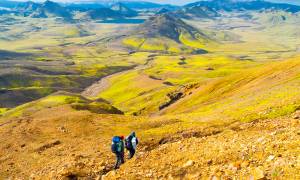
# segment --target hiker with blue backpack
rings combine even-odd
[[[135,154],[138,143],[138,138],[137,140],[136,134],[137,133],[133,132],[128,136],[126,137],[125,142],[125,146],[128,151],[129,151],[129,155],[128,159],[131,159],[134,155]]]
[[[114,169],[118,169],[120,166],[120,165],[124,163],[124,136],[115,136],[114,138],[113,136],[111,148],[112,152],[116,155],[116,162],[114,168]]]

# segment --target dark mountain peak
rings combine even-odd
[[[162,8],[155,14],[161,15],[159,14],[164,14],[169,12],[171,11],[166,8]]]
[[[123,8],[128,8],[126,5],[121,2],[119,2],[114,4],[110,7],[113,9],[114,8],[122,9]]]
[[[40,3],[36,3],[32,1],[27,1],[23,3],[18,4],[20,5],[20,4],[25,6],[28,5],[38,5]]]
[[[72,14],[65,8],[59,5],[59,4],[49,0],[48,0],[41,4],[30,1],[22,3],[21,3],[16,7],[16,11],[17,11],[19,15],[31,17],[36,18],[41,18],[56,17],[60,17],[66,20],[71,20],[72,18]]]
[[[128,7],[124,4],[120,2],[117,3],[112,5],[111,8],[113,10],[119,13],[124,16],[129,17],[133,17],[138,15],[138,13],[132,9]]]
[[[181,20],[176,18],[168,14],[163,14],[155,16],[154,16],[150,18],[145,22],[143,26],[144,26],[148,28],[152,27],[155,28],[167,28],[169,25],[170,27],[177,26],[183,26],[186,24]]]
[[[139,27],[138,31],[148,37],[157,37],[161,36],[169,38],[176,41],[179,41],[179,37],[181,33],[186,32],[191,34],[195,34],[192,32],[197,32],[197,30],[184,22],[180,19],[170,16],[172,15],[164,14],[160,14],[162,15],[157,15],[153,17],[152,17]]]
[[[34,11],[41,7],[41,4],[33,2],[34,1],[26,1],[28,2],[20,3],[16,6],[17,11],[18,10],[23,11]]]
[[[113,19],[122,18],[123,16],[118,12],[108,8],[104,8],[104,7],[102,8],[94,9],[87,12],[87,16],[91,19],[99,20],[108,19]]]
[[[62,11],[66,11],[66,9],[59,4],[55,2],[48,0],[46,1],[42,4],[43,9],[44,8],[50,10],[55,10],[55,11],[57,10]]]
[[[46,0],[43,4],[44,6],[55,7],[59,6],[59,7],[61,6],[57,3],[49,0]]]
[[[202,6],[196,5],[197,6],[186,7],[180,10],[171,13],[175,16],[179,18],[183,18],[187,19],[194,18],[214,18],[220,16],[220,15],[217,11],[210,7],[206,6]]]
[[[72,19],[72,15],[71,12],[67,11],[69,10],[63,7],[59,4],[55,2],[48,0],[42,4],[42,7],[39,13],[43,18],[43,16],[52,17],[61,17],[65,19],[66,20],[70,20]]]
[[[175,23],[176,23],[175,21],[180,20],[178,19],[177,19],[167,14],[163,14],[163,15],[154,16],[149,19],[150,21],[160,23],[169,22],[174,20],[174,22]]]

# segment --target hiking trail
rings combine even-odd
[[[109,80],[114,77],[117,76],[128,73],[128,72],[133,71],[137,71],[146,69],[150,67],[151,65],[150,61],[155,60],[152,58],[156,55],[149,55],[147,60],[145,64],[135,66],[134,68],[115,73],[102,78],[101,79],[85,89],[81,94],[83,97],[90,98],[96,97],[103,91],[107,89],[111,85]]]

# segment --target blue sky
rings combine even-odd
[[[193,2],[200,1],[198,0],[142,0],[145,1],[153,2],[157,3],[170,4],[182,5]],[[300,5],[300,0],[270,0],[268,1],[279,2],[283,2],[287,3],[296,4]],[[52,1],[61,2],[75,2],[82,1],[80,2],[91,1],[98,1],[96,0],[54,0]],[[32,0],[35,1],[42,2],[46,0]],[[17,1],[28,1],[26,0],[14,0]],[[113,0],[99,0],[102,1],[111,1]],[[114,1],[118,1],[118,0],[114,0]],[[119,0],[119,1],[123,1],[121,0]]]

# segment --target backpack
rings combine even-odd
[[[138,143],[138,139],[134,136],[129,136],[125,139],[125,143],[126,149],[136,149]]]
[[[127,138],[126,136],[125,143],[126,149],[132,149],[132,136],[128,136]]]
[[[136,149],[137,145],[138,141],[137,143],[137,138],[136,137],[132,137],[131,142],[132,148],[135,149]]]
[[[113,136],[112,142],[111,149],[113,153],[118,153],[122,152],[122,141],[120,137],[116,136],[114,138]]]

